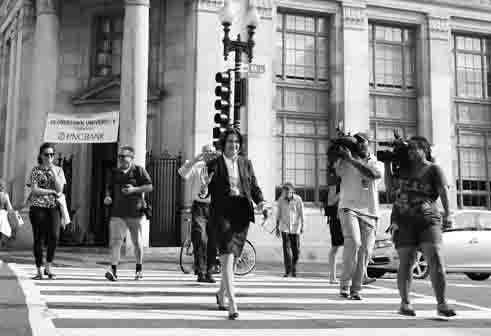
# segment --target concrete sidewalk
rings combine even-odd
[[[25,296],[19,284],[15,275],[9,267],[0,260],[0,335],[5,336],[33,336],[30,325],[28,309]]]

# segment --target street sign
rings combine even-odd
[[[252,78],[256,78],[265,73],[266,69],[264,64],[256,64],[250,63],[252,64],[241,64],[240,69],[239,67],[238,71],[246,75],[247,77]]]
[[[249,73],[252,74],[261,74],[265,73],[265,65],[263,64],[250,64],[249,67]]]

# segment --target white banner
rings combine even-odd
[[[118,131],[119,127],[119,111],[111,111],[113,112],[89,113],[67,114],[53,113],[49,113],[44,136],[44,141],[58,143],[106,143],[117,142]]]

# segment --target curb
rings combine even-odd
[[[62,335],[58,332],[49,316],[49,312],[46,303],[41,297],[39,291],[35,286],[33,282],[21,273],[16,264],[7,264],[7,265],[15,275],[21,288],[24,293],[28,311],[29,321],[32,332],[32,336],[59,336]]]

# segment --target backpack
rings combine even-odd
[[[149,221],[152,217],[152,207],[148,200],[147,194],[143,192],[142,198],[143,196],[143,202],[141,211],[147,218]],[[136,165],[135,164],[136,174],[136,178],[140,181],[141,181],[143,174],[143,172],[144,168],[140,166]]]

